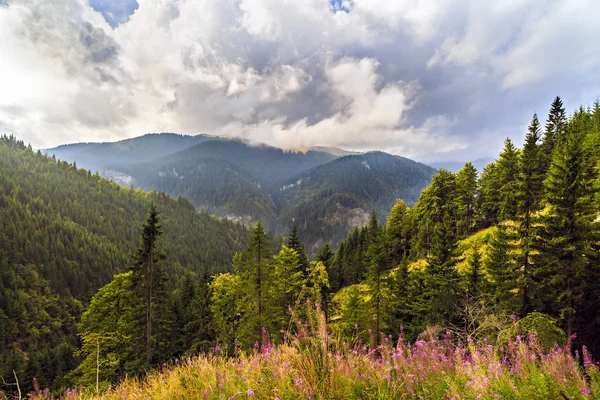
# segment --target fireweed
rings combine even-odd
[[[216,345],[214,353],[191,357],[159,368],[142,379],[129,379],[97,396],[80,388],[64,393],[64,398],[77,399],[97,398],[102,399],[282,399],[501,399],[588,399],[600,397],[600,376],[598,368],[585,346],[582,350],[582,363],[577,362],[579,355],[571,352],[570,341],[563,347],[555,346],[550,352],[542,352],[535,336],[509,338],[507,346],[495,346],[484,343],[458,343],[448,331],[442,338],[431,337],[408,344],[401,335],[398,339],[382,336],[379,346],[373,347],[359,341],[348,343],[332,336],[318,305],[303,313],[307,322],[296,322],[292,333],[285,333],[284,344],[274,345],[266,331],[262,332],[262,344],[257,344],[253,350],[227,358]],[[48,392],[38,390],[29,396],[36,399],[48,398]]]

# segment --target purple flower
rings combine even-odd
[[[591,394],[591,390],[589,388],[583,387],[581,389],[581,393],[584,395],[589,395]]]
[[[249,397],[253,397],[255,396],[255,392],[251,389],[248,389],[247,394]]]

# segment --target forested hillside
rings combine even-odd
[[[335,246],[353,227],[365,225],[371,209],[376,209],[383,218],[398,197],[411,204],[416,201],[421,190],[428,185],[435,170],[422,164],[404,158],[378,152],[340,157],[322,151],[291,152],[267,146],[252,146],[237,140],[220,140],[206,142],[153,162],[126,166],[114,166],[101,172],[126,185],[130,184],[148,190],[154,189],[190,199],[195,206],[216,214],[248,222],[262,221],[268,229],[287,236],[297,224],[299,237],[315,252],[324,242],[331,241]]]
[[[393,208],[385,226],[379,226],[374,218],[369,226],[354,232],[342,243],[328,270],[329,283],[335,295],[331,299],[343,330],[349,332],[354,324],[394,334],[396,327],[402,324],[408,337],[415,338],[428,327],[448,328],[466,340],[499,340],[511,318],[523,318],[528,331],[535,331],[549,343],[576,334],[576,343],[600,351],[599,283],[600,279],[598,203],[600,147],[600,102],[591,109],[579,109],[567,117],[560,98],[555,98],[544,128],[535,114],[523,146],[520,150],[508,139],[496,162],[487,165],[479,177],[472,164],[468,163],[457,173],[440,170],[411,210],[400,200]],[[363,328],[361,335],[367,340],[367,331]]]
[[[366,225],[371,211],[375,210],[377,214],[385,218],[397,199],[403,199],[409,206],[416,202],[421,192],[431,181],[431,177],[436,171],[432,168],[405,158],[380,152],[371,152],[361,155],[352,155],[343,157],[314,168],[289,180],[273,196],[280,208],[279,231],[290,232],[293,226],[297,224],[299,237],[311,246],[317,246],[313,254],[327,241],[336,244],[354,228]]]
[[[126,164],[143,162],[166,156],[213,138],[207,135],[188,136],[171,133],[159,133],[157,134],[148,134],[138,137],[115,142],[93,143],[82,143],[68,144],[45,150],[44,152],[51,156],[53,155],[59,159],[70,163],[77,162],[78,167],[88,169],[95,172],[115,163]]]
[[[169,288],[175,288],[185,272],[200,276],[229,270],[234,253],[245,245],[249,233],[242,227],[230,221],[216,219],[204,213],[198,214],[190,202],[181,198],[177,200],[156,192],[148,193],[121,187],[87,171],[34,152],[11,136],[0,139],[0,328],[0,377],[9,378],[13,369],[28,379],[27,388],[35,376],[42,385],[57,387],[62,384],[65,374],[79,363],[74,352],[78,345],[76,324],[93,294],[117,273],[127,271],[132,263],[132,257],[140,239],[140,227],[151,204],[156,204],[161,213],[165,235],[160,245],[169,254],[164,263]]]

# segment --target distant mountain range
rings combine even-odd
[[[356,153],[330,147],[314,147],[301,151],[288,151],[265,145],[251,145],[240,140],[214,137],[208,135],[188,136],[166,133],[148,135],[113,143],[84,143],[61,146],[46,151],[61,159],[77,162],[78,166],[98,171],[102,175],[120,184],[164,192],[176,197],[181,196],[190,200],[197,209],[204,209],[214,214],[250,224],[260,220],[275,233],[287,235],[296,224],[300,236],[313,255],[323,243],[329,241],[335,246],[354,228],[366,224],[371,210],[376,210],[382,223],[398,197],[411,206],[417,199],[420,193],[430,182],[435,169],[415,161],[381,152]]]

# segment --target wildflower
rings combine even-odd
[[[216,354],[220,353],[221,350],[219,346],[218,347],[218,343],[215,347],[215,353],[218,353]]]
[[[253,397],[255,396],[255,392],[251,389],[248,389],[247,393],[248,397]]]
[[[301,377],[298,377],[295,382],[298,387],[301,387],[303,382],[302,381]]]
[[[586,396],[591,394],[591,390],[589,388],[583,387],[581,389],[581,393]]]

